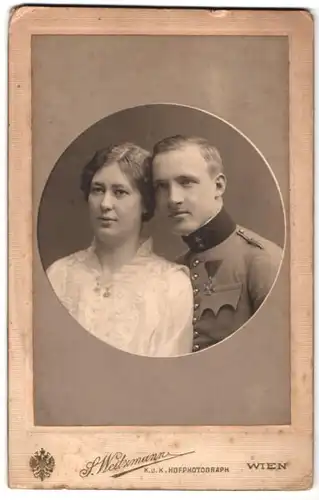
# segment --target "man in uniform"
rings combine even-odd
[[[221,158],[217,149],[211,145],[204,139],[196,137],[174,136],[162,140],[154,146],[152,161],[152,174],[156,195],[157,207],[168,217],[174,233],[180,235],[190,250],[178,261],[189,266],[194,295],[194,337],[193,352],[199,351],[220,342],[238,329],[256,312],[267,296],[276,278],[282,258],[282,249],[272,242],[247,229],[236,224],[223,206],[223,196],[226,186],[226,179]]]

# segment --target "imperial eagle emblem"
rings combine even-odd
[[[42,448],[36,452],[30,459],[29,463],[30,467],[33,472],[34,476],[42,481],[46,478],[50,477],[54,469],[55,465],[55,461],[52,455]]]

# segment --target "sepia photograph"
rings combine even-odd
[[[11,254],[9,351],[10,409],[10,484],[16,488],[55,488],[64,483],[68,488],[131,489],[307,489],[312,480],[312,18],[304,11],[227,11],[221,17],[208,10],[87,8],[77,7],[19,7],[11,18],[9,62],[10,156],[9,249]],[[21,202],[25,206],[23,220],[17,215]]]
[[[285,231],[284,213],[279,186],[270,167],[252,143],[229,124],[210,114],[184,106],[157,104],[128,109],[105,118],[82,133],[62,155],[49,177],[42,195],[38,219],[38,238],[40,254],[50,283],[58,299],[81,326],[104,342],[133,354],[161,357],[185,355],[210,347],[227,338],[247,322],[263,303],[275,282],[282,261]],[[228,169],[231,195],[227,197],[230,208],[237,217],[270,236],[272,241],[236,223],[223,203],[226,196]],[[184,133],[164,137],[152,145],[150,139],[159,137],[165,125],[170,133],[179,129]],[[253,193],[247,187],[240,178],[251,180]],[[125,139],[125,135],[130,138],[137,137],[136,142],[117,142]],[[125,123],[136,124],[136,130],[125,127]],[[216,145],[223,149],[226,166]],[[251,208],[258,205],[258,211]]]

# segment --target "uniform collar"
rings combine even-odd
[[[217,246],[230,236],[236,230],[236,225],[224,208],[222,207],[221,211],[214,217],[207,222],[202,226],[192,233],[182,238],[192,252],[201,252]]]

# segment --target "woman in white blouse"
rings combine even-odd
[[[115,347],[134,354],[163,357],[180,355],[192,352],[192,320],[193,300],[192,289],[186,269],[162,258],[153,253],[150,239],[142,242],[141,235],[142,223],[152,217],[154,209],[154,200],[150,183],[149,166],[149,153],[136,145],[127,143],[99,150],[82,171],[81,188],[87,201],[94,238],[91,246],[54,262],[47,270],[47,275],[58,298],[80,325],[101,340]]]

